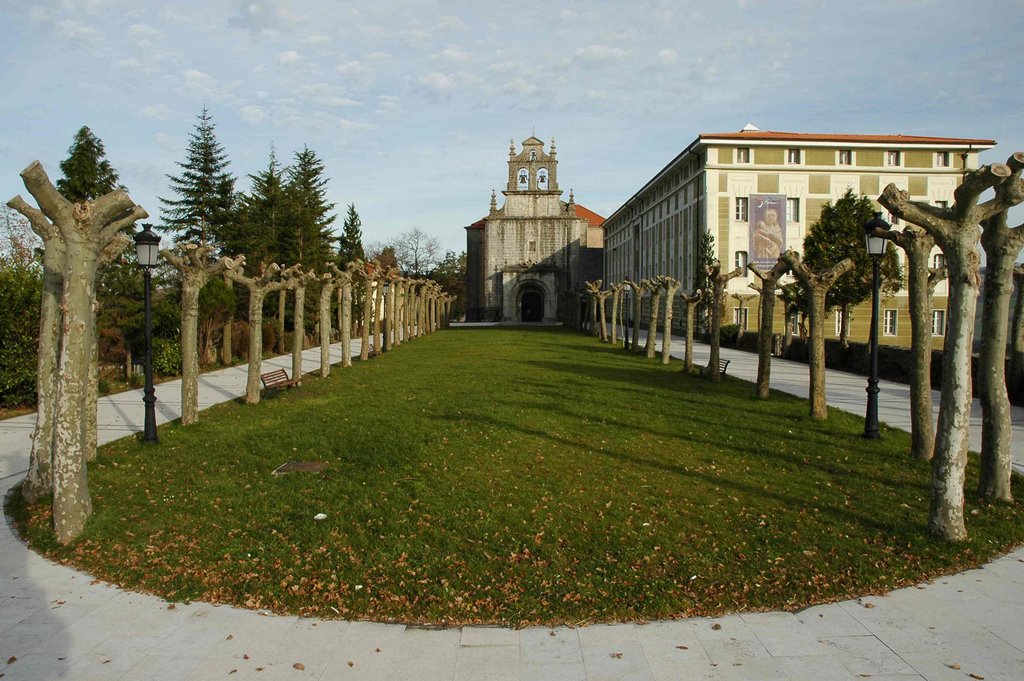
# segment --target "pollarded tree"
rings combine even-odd
[[[63,314],[56,373],[56,399],[52,414],[54,421],[51,465],[54,525],[58,542],[68,544],[81,533],[92,508],[85,463],[90,457],[88,428],[95,429],[96,413],[88,408],[88,391],[95,346],[95,299],[93,293],[98,272],[105,262],[112,261],[131,241],[122,231],[149,215],[123,191],[113,191],[95,200],[73,203],[60,194],[38,162],[34,162],[21,173],[24,184],[40,206],[32,209],[19,195],[7,204],[21,213],[42,232],[57,233],[63,244],[63,256],[60,268],[63,284],[60,308]]]
[[[806,301],[801,294],[801,287],[797,280],[779,286],[778,296],[783,305],[783,318],[784,322],[783,341],[783,357],[787,357],[792,343],[793,329],[799,319],[801,308]]]
[[[735,292],[730,295],[737,303],[738,316],[739,320],[738,324],[737,345],[743,337],[746,330],[745,317],[749,317],[749,310],[748,303],[754,299],[758,294]]]
[[[268,293],[282,290],[288,285],[288,281],[296,266],[283,271],[278,264],[261,265],[258,274],[254,276],[246,276],[243,271],[245,260],[244,255],[236,258],[225,258],[225,273],[232,281],[245,287],[249,293],[249,353],[245,402],[249,404],[257,404],[260,400],[260,368],[262,360],[262,334],[263,302]],[[291,376],[295,381],[302,377]]]
[[[294,294],[292,346],[292,377],[297,379],[303,376],[302,359],[305,337],[305,294],[308,283],[316,279],[316,273],[311,271],[305,272],[297,265],[288,280],[288,285],[285,290],[292,290]]]
[[[610,335],[610,341],[613,346],[617,343],[618,336],[617,329],[620,300],[623,288],[623,284],[611,284],[609,288],[612,294],[611,315],[610,324],[611,328]]]
[[[712,381],[717,382],[721,381],[720,366],[720,351],[722,319],[727,285],[730,280],[741,275],[743,271],[741,268],[736,268],[731,271],[723,273],[721,269],[721,263],[717,260],[711,266],[706,267],[706,276],[711,288],[711,304],[710,355],[707,370]]]
[[[835,203],[828,202],[822,207],[819,219],[812,224],[805,237],[803,247],[803,263],[813,271],[823,271],[848,257],[853,263],[853,268],[830,287],[826,299],[826,311],[839,308],[841,316],[840,341],[845,348],[848,344],[850,309],[870,298],[872,291],[872,257],[867,252],[864,241],[864,226],[872,217],[875,209],[870,199],[863,195],[858,196],[848,189]],[[893,295],[901,289],[902,281],[899,263],[895,249],[889,248],[881,261],[882,291],[883,295]]]
[[[344,283],[344,278],[348,274],[343,272],[333,263],[328,263],[329,271],[319,276],[320,288],[318,309],[319,325],[320,361],[320,377],[327,377],[330,372],[331,317],[331,302],[334,292],[338,286]]]
[[[642,282],[638,283],[627,279],[624,283],[631,291],[631,299],[632,331],[633,335],[630,344],[630,350],[635,353],[639,350],[639,336],[641,325],[641,318],[642,300],[645,289]]]
[[[342,274],[338,288],[338,321],[342,352],[342,367],[350,367],[352,363],[351,346],[353,295],[353,281],[359,268],[362,264],[362,260],[355,260],[346,264],[345,268]]]
[[[599,337],[600,341],[605,342],[609,340],[607,325],[607,318],[606,314],[607,300],[613,291],[609,290],[600,290],[595,294],[597,299],[598,309]]]
[[[658,284],[665,292],[665,307],[662,326],[663,330],[663,336],[661,352],[661,364],[667,364],[670,362],[671,338],[671,334],[673,311],[673,301],[676,293],[681,285],[680,281],[671,277],[664,275],[660,275],[656,280]]]
[[[924,461],[930,461],[934,450],[934,438],[931,381],[932,334],[932,303],[935,287],[945,276],[945,268],[930,268],[929,261],[935,242],[929,234],[917,226],[910,225],[901,231],[891,230],[879,231],[879,235],[891,240],[906,253],[908,280],[908,302],[911,325],[911,370],[910,383],[911,453],[914,458]]]
[[[693,277],[693,290],[700,290],[705,292],[703,304],[698,310],[697,324],[706,329],[710,324],[711,309],[714,285],[708,274],[709,268],[713,267],[718,261],[714,236],[710,231],[702,232],[698,254],[698,258]]]
[[[209,256],[214,247],[208,245],[180,244],[176,253],[166,249],[161,251],[161,256],[181,274],[181,340],[182,362],[181,397],[181,424],[188,425],[198,421],[198,383],[199,367],[198,334],[199,302],[200,292],[210,279],[223,273],[227,264],[224,260],[213,261]]]
[[[689,374],[693,368],[693,348],[695,328],[695,313],[703,298],[703,290],[697,289],[691,294],[682,293],[681,298],[685,306],[686,324],[686,344],[684,362],[684,371]]]
[[[597,295],[601,290],[603,285],[603,281],[599,279],[592,282],[590,281],[585,282],[586,292],[590,299],[591,336],[599,336],[598,317],[598,299]]]
[[[815,419],[827,419],[827,403],[825,389],[826,375],[824,341],[827,293],[837,280],[854,268],[854,261],[847,257],[821,272],[816,272],[802,262],[800,255],[791,249],[782,254],[780,258],[801,284],[807,298],[810,320],[810,344],[808,358],[810,383],[809,388],[810,416]]]
[[[360,262],[353,273],[360,285],[361,290],[360,295],[363,305],[362,314],[360,360],[368,360],[370,348],[370,328],[373,312],[373,291],[376,275],[379,265],[374,262]]]
[[[224,233],[231,233],[235,215],[234,178],[227,170],[229,163],[226,151],[216,138],[212,117],[204,106],[193,132],[189,136],[185,162],[176,162],[183,172],[177,176],[168,176],[171,190],[178,198],[160,199],[163,205],[161,212],[166,229],[177,233],[176,241],[204,245],[208,243],[219,243]]]
[[[105,149],[102,141],[87,127],[83,126],[76,134],[73,142],[68,151],[68,158],[61,162],[60,168],[64,176],[56,182],[56,189],[69,200],[73,202],[80,202],[95,199],[117,189],[125,190],[118,182],[120,176],[105,157]]]
[[[771,270],[764,272],[754,263],[748,264],[748,268],[758,280],[761,288],[757,289],[760,295],[758,343],[758,368],[756,384],[756,393],[759,398],[766,399],[770,396],[770,373],[774,315],[776,296],[775,292],[778,287],[781,277],[785,275],[789,268],[786,263],[779,260]]]
[[[1008,158],[1006,164],[1012,172],[1010,177],[996,187],[996,198],[1004,208],[982,222],[981,244],[986,254],[986,273],[983,291],[982,337],[979,358],[979,396],[982,408],[982,442],[978,491],[981,496],[1012,502],[1011,480],[1013,459],[1011,447],[1012,428],[1011,411],[1006,381],[1006,354],[1010,305],[1013,288],[1013,268],[1024,244],[1024,224],[1011,228],[1008,223],[1008,209],[1024,201],[1024,182],[1020,179],[1024,166],[1024,152],[1017,152]]]
[[[651,299],[649,309],[649,318],[648,331],[645,346],[645,356],[649,359],[654,358],[656,354],[656,340],[662,291],[661,285],[654,278],[642,280],[645,287],[651,294]]]
[[[947,325],[944,341],[942,383],[934,453],[932,461],[932,486],[929,515],[929,527],[932,534],[951,541],[963,541],[967,536],[963,511],[971,400],[971,360],[974,318],[980,282],[978,249],[981,223],[1005,210],[1008,197],[999,195],[983,203],[978,203],[982,193],[1005,181],[1014,172],[1005,164],[992,164],[968,173],[954,192],[954,205],[947,208],[936,207],[920,201],[911,201],[908,193],[891,184],[887,186],[878,201],[893,214],[921,227],[934,238],[944,255],[948,274]]]

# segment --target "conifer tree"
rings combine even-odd
[[[179,242],[206,244],[212,242],[219,244],[221,237],[227,235],[234,220],[234,189],[235,179],[227,170],[229,163],[226,151],[216,138],[212,117],[204,106],[193,132],[189,136],[185,162],[176,162],[183,172],[177,176],[168,176],[172,192],[178,197],[169,199],[161,198],[163,205],[162,218],[167,229],[176,232],[175,240]]]
[[[97,198],[118,188],[118,174],[105,157],[105,149],[103,143],[86,125],[78,130],[68,151],[68,158],[61,162],[60,167],[64,177],[57,180],[56,185],[59,192],[72,202],[80,202]]]
[[[289,217],[285,184],[286,169],[281,167],[272,146],[266,169],[255,174],[250,174],[251,188],[248,194],[242,194],[239,199],[239,214],[236,229],[229,230],[223,237],[222,249],[225,254],[233,256],[246,255],[247,261],[253,265],[268,264],[280,261],[280,234]]]
[[[338,261],[339,266],[344,267],[347,263],[365,259],[365,253],[362,241],[361,220],[353,204],[349,204],[347,213],[344,221],[342,234],[339,238]]]
[[[804,240],[803,261],[812,271],[823,271],[848,257],[854,262],[854,268],[838,279],[828,292],[826,298],[826,310],[840,308],[842,316],[840,339],[845,345],[848,335],[850,309],[868,299],[872,291],[872,257],[866,251],[864,226],[872,217],[875,210],[873,203],[865,195],[858,196],[848,189],[843,197],[822,207],[820,217],[809,229]],[[902,277],[895,246],[889,246],[881,264],[883,294],[892,295],[899,291],[902,285]]]
[[[289,225],[280,231],[280,259],[289,264],[301,264],[306,269],[319,269],[331,258],[331,244],[336,238],[329,227],[337,217],[331,214],[335,204],[327,202],[326,187],[328,180],[324,175],[325,167],[314,151],[305,146],[302,151],[296,153],[294,165],[287,170],[287,181],[285,189],[289,213]]]

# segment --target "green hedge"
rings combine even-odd
[[[32,265],[0,261],[0,406],[5,407],[31,406],[35,403],[38,348],[38,334],[42,278],[40,269]]]

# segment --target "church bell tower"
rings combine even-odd
[[[543,142],[533,135],[521,143],[522,149],[517,155],[514,142],[510,140],[508,168],[508,183],[506,193],[521,193],[525,192],[560,195],[557,183],[557,164],[555,140],[552,139],[549,152],[545,154]]]

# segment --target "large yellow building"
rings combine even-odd
[[[714,235],[717,254],[725,269],[776,260],[779,250],[801,250],[806,231],[818,219],[822,206],[841,197],[849,189],[875,199],[889,182],[909,192],[912,199],[947,205],[953,202],[953,192],[965,172],[977,168],[979,153],[995,146],[994,140],[887,135],[817,134],[762,131],[750,124],[738,133],[702,133],[605,220],[604,281],[636,280],[665,273],[680,280],[687,291],[693,289],[702,235],[706,231]],[[881,342],[908,346],[910,335],[906,289],[882,301]],[[744,301],[733,296],[755,293],[748,286],[755,278],[749,273],[730,281],[726,320],[756,331],[758,308],[756,298]],[[870,305],[862,305],[851,312],[850,339],[866,340],[870,321]],[[936,348],[941,346],[945,324],[945,284],[936,288],[933,334]],[[839,337],[839,319],[827,327]],[[886,216],[896,229],[905,226],[892,216]],[[937,261],[942,257],[937,248],[932,257]],[[781,310],[775,328],[781,330]]]

